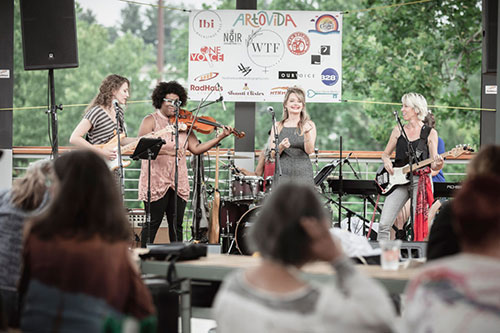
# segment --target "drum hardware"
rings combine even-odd
[[[254,201],[258,199],[262,195],[263,191],[263,187],[264,181],[262,177],[257,176],[253,176],[233,175],[231,181],[231,189],[230,196],[232,200],[239,201]]]

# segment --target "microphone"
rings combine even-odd
[[[227,111],[224,101],[223,96],[219,97],[221,98],[222,107],[224,111]]]
[[[220,97],[220,101],[222,105],[223,110],[226,111],[227,111],[224,101],[222,94],[221,95],[222,88],[218,82],[217,81],[216,86],[217,86]]]
[[[349,160],[349,158],[352,154],[354,152],[350,152],[346,158],[344,158],[344,161],[343,159],[342,164],[349,163],[348,158]]]
[[[274,116],[274,111],[273,107],[269,106],[267,109],[268,112],[273,116]]]
[[[119,106],[119,103],[117,99],[113,99],[112,101],[112,105],[116,108],[120,107]]]

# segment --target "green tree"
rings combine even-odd
[[[154,62],[152,47],[145,45],[141,39],[128,33],[120,36],[110,45],[109,40],[109,30],[98,24],[80,19],[82,10],[77,5],[77,27],[79,62],[79,68],[54,70],[56,95],[56,103],[65,105],[89,103],[97,93],[99,85],[106,75],[117,73],[127,77],[131,82],[131,99],[142,100],[147,100],[149,96],[149,86],[152,75],[144,69],[145,64]],[[14,68],[15,77],[14,84],[14,105],[18,107],[23,106],[38,106],[47,104],[47,83],[48,71],[44,70],[36,71],[23,71],[19,7],[19,2],[16,0],[15,27]],[[43,110],[15,110],[14,115],[14,146],[49,146],[47,127],[47,116]],[[68,107],[59,112],[59,146],[67,145],[71,133],[81,118],[85,107]],[[147,103],[129,105],[126,114],[126,122],[129,127],[129,135],[135,136],[141,120],[151,109]],[[86,17],[93,16],[87,12]]]

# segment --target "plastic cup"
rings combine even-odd
[[[398,270],[399,266],[400,249],[402,242],[401,240],[380,240],[379,243],[381,250],[381,265],[382,269],[387,270]]]

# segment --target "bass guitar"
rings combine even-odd
[[[397,167],[393,168],[394,174],[392,175],[387,171],[383,165],[378,169],[376,176],[375,181],[378,185],[379,194],[386,195],[390,194],[397,186],[407,184],[411,181],[409,179],[410,165],[408,164],[402,167]],[[439,155],[444,159],[451,156],[455,158],[465,153],[474,151],[468,147],[469,146],[458,146],[447,152]],[[431,164],[434,160],[433,158],[429,158],[422,161],[412,164],[412,170],[416,170]]]
[[[167,126],[155,132],[147,134],[138,138],[132,142],[128,144],[121,147],[121,151],[122,155],[133,152],[139,142],[141,138],[152,138],[159,137],[167,133],[175,132],[175,125],[167,125]],[[104,144],[94,145],[94,147],[101,149],[107,149],[115,151],[117,150],[117,145],[118,137],[116,134],[111,140]],[[115,160],[106,160],[109,168],[113,171],[119,168],[120,164],[118,158],[113,159]],[[131,163],[131,159],[122,159],[122,163],[123,167],[128,167]],[[187,125],[183,123],[179,123],[179,131],[187,131]],[[123,132],[120,136],[120,140],[126,137]]]

